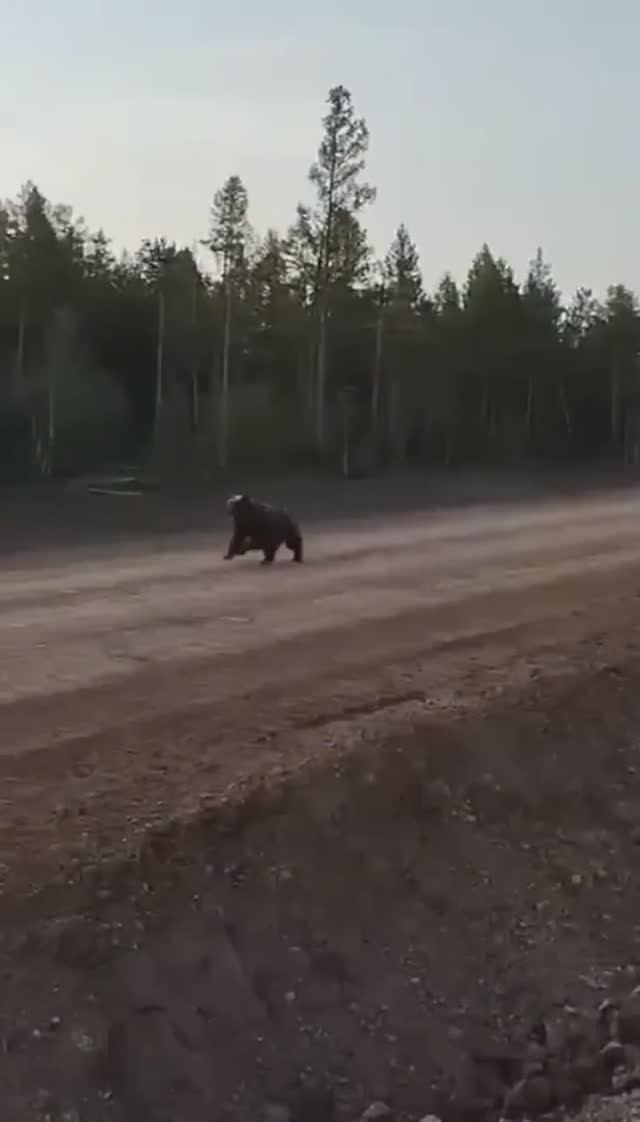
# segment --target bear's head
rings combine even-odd
[[[234,494],[227,500],[226,507],[227,513],[232,517],[237,517],[250,508],[252,504],[249,496],[245,494]]]

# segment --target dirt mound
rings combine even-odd
[[[390,1104],[396,1117],[450,1116],[487,1118],[487,1099],[469,1077],[469,1056],[489,1050],[520,1055],[535,1022],[597,1007],[603,995],[626,995],[639,983],[637,877],[640,864],[639,662],[576,677],[534,682],[525,692],[506,694],[484,711],[470,710],[444,723],[435,719],[381,740],[374,725],[362,731],[359,744],[344,755],[338,726],[324,764],[292,771],[266,786],[237,790],[204,819],[156,833],[132,860],[44,895],[3,926],[4,999],[0,1023],[4,1045],[0,1071],[7,1118],[208,1122],[215,1118],[353,1119],[374,1099]]]

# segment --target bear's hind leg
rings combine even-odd
[[[302,563],[303,559],[303,541],[301,533],[296,534],[290,534],[286,540],[286,546],[293,554],[293,562]]]

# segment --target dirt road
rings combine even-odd
[[[106,548],[100,553],[32,554],[5,562],[0,590],[0,868],[4,890],[35,888],[72,857],[85,861],[98,852],[133,846],[152,823],[195,810],[243,777],[279,764],[285,751],[279,735],[327,725],[341,716],[390,711],[399,704],[420,709],[451,692],[460,701],[482,670],[483,688],[572,657],[605,629],[630,635],[640,615],[640,496],[629,492],[588,499],[436,513],[313,527],[306,538],[307,564],[291,565],[285,550],[271,570],[260,567],[255,556],[224,563],[222,535],[185,537],[175,548]]]
[[[638,917],[632,879],[638,869],[640,618],[640,495],[629,493],[310,525],[305,566],[292,565],[285,554],[268,570],[252,556],[225,564],[221,533],[54,552],[44,546],[3,560],[0,592],[0,966],[5,988],[0,1025],[0,1083],[11,1118],[84,1118],[104,1122],[171,1118],[259,1118],[265,1099],[280,1101],[299,1071],[323,1073],[342,1098],[337,1120],[357,1118],[368,1097],[394,1101],[398,1118],[422,1116],[437,1077],[457,1070],[463,1029],[485,1025],[488,1011],[510,1030],[525,1022],[542,997],[575,1008],[637,964]],[[229,995],[237,1034],[218,1031],[216,1015],[194,1018],[199,1015]],[[269,1011],[267,1030],[253,1037],[254,1009]],[[220,910],[230,922],[226,935],[211,935]],[[203,977],[203,961],[216,964],[217,975]],[[241,1113],[238,1087],[249,1095]]]

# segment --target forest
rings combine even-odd
[[[259,232],[252,227],[248,186],[234,173],[214,191],[199,246],[181,246],[163,235],[144,240],[135,251],[116,255],[105,231],[91,232],[69,206],[52,202],[31,182],[0,204],[0,482],[71,475],[126,461],[151,465],[158,473],[211,475],[232,468],[332,470],[354,475],[412,467],[492,466],[608,459],[634,465],[640,457],[640,315],[636,294],[613,279],[602,301],[584,287],[564,303],[541,249],[534,250],[526,279],[517,284],[511,266],[481,245],[461,286],[447,273],[433,292],[425,292],[417,249],[402,215],[387,254],[377,260],[367,237],[366,214],[377,193],[367,179],[368,129],[345,86],[330,89],[308,178],[308,199],[299,204],[288,229]]]

